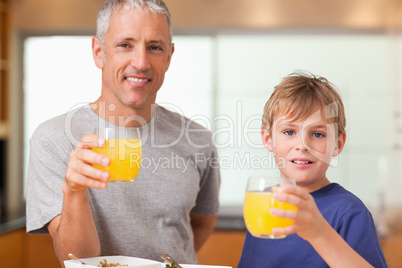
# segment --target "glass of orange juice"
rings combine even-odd
[[[294,180],[283,179],[279,177],[250,177],[248,180],[243,210],[245,223],[248,230],[254,237],[274,239],[287,237],[285,235],[279,236],[272,234],[272,228],[283,228],[289,226],[295,222],[293,220],[272,216],[269,212],[270,208],[278,208],[286,210],[297,210],[297,207],[283,202],[275,201],[272,197],[273,194],[271,190],[271,186],[280,186],[284,184],[289,184],[296,185]]]
[[[110,165],[106,167],[96,165],[92,165],[95,167],[102,170],[108,171],[110,175],[108,182],[131,182],[136,178],[139,172],[141,165],[142,152],[140,134],[139,128],[132,127],[128,128],[115,126],[110,127],[100,127],[95,129],[95,134],[100,137],[104,138],[106,142],[104,146],[99,148],[92,148],[92,150],[106,156],[110,159]]]

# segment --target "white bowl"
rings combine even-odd
[[[232,268],[232,266],[226,266],[214,265],[210,265],[194,264],[180,264],[181,267],[186,268]],[[162,267],[165,268],[165,266]]]
[[[102,262],[105,258],[108,263],[118,263],[122,265],[129,265],[127,266],[120,266],[123,268],[164,268],[165,266],[160,262],[155,261],[147,259],[131,257],[123,256],[100,256],[102,257],[84,258],[81,259],[87,264],[85,266],[78,261],[72,260],[64,261],[65,268],[82,268],[99,267],[101,260]]]
[[[64,261],[65,268],[90,268],[99,267],[100,262],[106,259],[108,263],[118,263],[122,265],[129,265],[127,266],[120,266],[123,268],[165,268],[166,264],[152,260],[140,258],[123,256],[100,256],[102,257],[84,258],[81,259],[87,264],[85,266],[78,261],[72,260]],[[180,264],[184,268],[233,268],[229,266],[202,265],[190,264]]]

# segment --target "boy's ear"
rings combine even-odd
[[[271,152],[273,152],[273,148],[272,137],[269,131],[264,125],[261,130],[262,141],[264,146]]]
[[[340,135],[339,135],[335,149],[333,153],[333,157],[335,157],[339,155],[342,151],[345,145],[346,139],[346,132],[344,132]]]

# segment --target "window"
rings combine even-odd
[[[398,173],[396,159],[392,148],[396,141],[396,135],[392,130],[394,125],[393,116],[397,103],[393,100],[395,96],[395,78],[392,42],[388,36],[381,34],[297,34],[225,34],[198,36],[174,36],[175,53],[164,83],[158,94],[157,102],[184,114],[209,128],[213,132],[221,161],[222,186],[220,199],[222,207],[242,206],[247,178],[251,176],[278,174],[273,157],[261,144],[260,131],[262,110],[274,88],[284,76],[301,69],[326,77],[339,88],[346,107],[348,136],[346,146],[339,158],[334,160],[328,175],[331,181],[338,182],[361,198],[368,206],[376,204],[379,191],[387,189],[387,200],[391,203],[400,203],[398,190],[402,185],[395,178]],[[29,37],[25,43],[25,152],[27,148],[27,141],[38,124],[46,119],[65,112],[78,105],[95,100],[100,92],[100,72],[94,65],[91,54],[90,36],[56,36],[52,37]],[[390,183],[400,185],[390,189]]]

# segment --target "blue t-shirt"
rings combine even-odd
[[[387,266],[378,238],[371,214],[361,200],[338,184],[332,183],[323,188],[311,193],[314,198],[319,210],[327,221],[353,249],[376,268]],[[329,267],[325,262],[308,242],[295,234],[290,235],[283,239],[266,239],[256,238],[247,232],[242,254],[238,268],[289,267]]]

